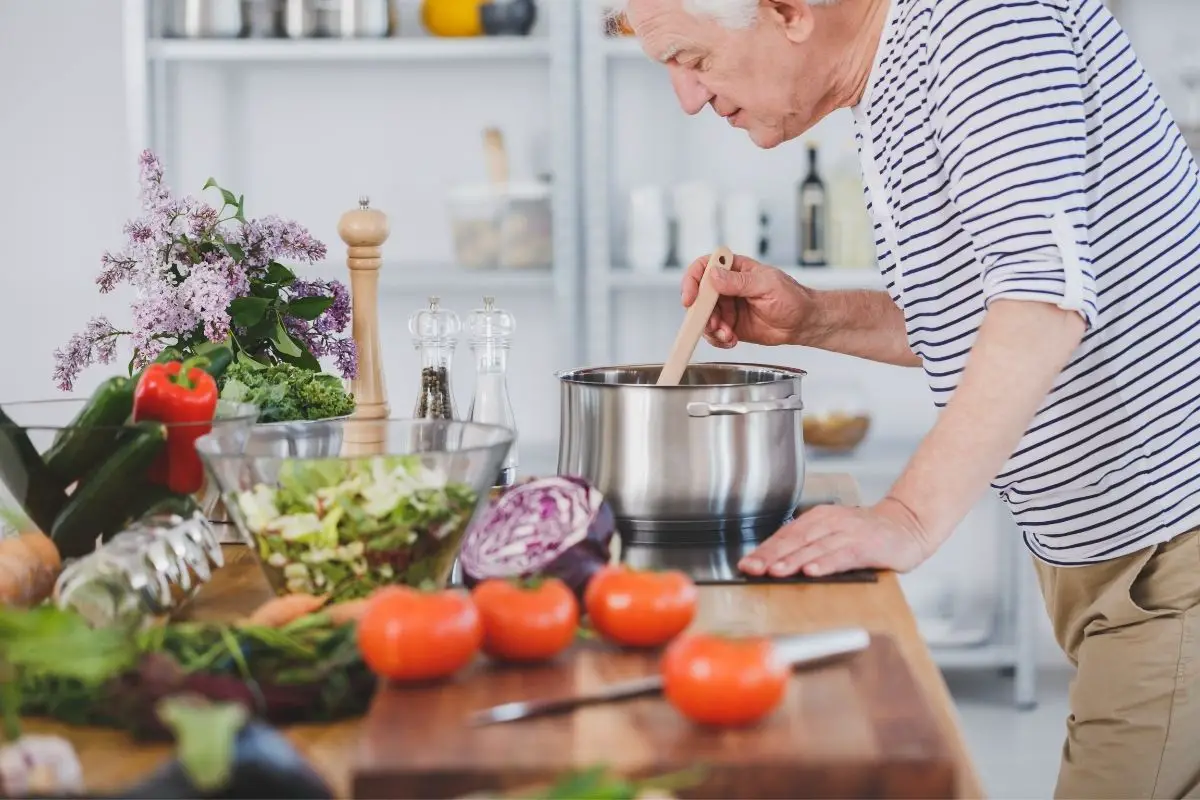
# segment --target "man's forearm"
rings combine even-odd
[[[987,312],[956,392],[888,495],[915,516],[921,528],[935,545],[948,538],[1011,456],[1057,378],[1077,348],[1086,328],[1080,315],[1043,303],[1016,301],[996,301]]]
[[[807,320],[803,330],[798,334],[796,344],[812,347],[888,364],[911,367],[920,366],[920,361],[908,346],[903,314],[886,292],[865,290],[844,290],[840,291],[813,291],[814,307],[818,310],[813,319]]]

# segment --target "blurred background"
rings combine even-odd
[[[680,111],[663,68],[650,61],[594,0],[497,0],[498,13],[481,25],[472,0],[0,0],[0,227],[8,252],[0,278],[3,400],[55,397],[52,354],[96,312],[126,320],[128,296],[100,295],[94,282],[104,250],[122,247],[124,222],[136,213],[137,152],[153,147],[175,192],[198,194],[208,177],[246,197],[246,214],[293,217],[329,246],[328,261],[301,274],[346,279],[345,248],[336,231],[339,217],[365,195],[391,219],[379,294],[385,368],[393,415],[408,415],[416,397],[420,367],[406,324],[432,297],[464,318],[488,296],[517,319],[508,375],[524,473],[553,470],[558,431],[558,369],[663,360],[680,321],[679,267],[720,243],[784,268],[815,288],[879,288],[849,113],[839,111],[800,140],[763,152],[707,110],[693,119]],[[1034,677],[1064,662],[1047,631],[1018,533],[990,498],[976,509],[947,547],[904,583],[927,638],[946,670],[981,672],[1004,693],[998,703],[1029,709],[1046,695]],[[868,502],[881,496],[935,416],[922,374],[797,348],[715,351],[702,342],[696,358],[767,362],[804,368],[813,469],[845,469],[859,477]],[[1200,130],[1200,4],[1194,0],[1109,0],[1180,124]],[[819,265],[800,266],[800,196],[807,179],[826,216]],[[461,411],[470,403],[475,368],[464,338],[455,357],[452,388]],[[506,200],[497,207],[488,183],[505,178],[496,165],[507,171]],[[86,372],[74,391],[87,394],[106,371]]]

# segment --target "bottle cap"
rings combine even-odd
[[[436,296],[428,297],[429,307],[416,312],[410,318],[408,328],[417,344],[452,345],[456,344],[462,327],[459,317],[452,310],[440,308],[440,298]]]
[[[494,297],[486,296],[483,300],[483,308],[474,309],[469,316],[466,324],[469,335],[473,343],[486,343],[507,342],[514,334],[516,325],[514,317],[507,311],[495,307]]]

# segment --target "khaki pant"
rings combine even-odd
[[[1055,797],[1078,799],[1119,798],[1200,798],[1200,531],[1192,531],[1169,542],[1108,562],[1076,568],[1059,568],[1034,560],[1056,638],[1077,671],[1070,688],[1070,713]]]

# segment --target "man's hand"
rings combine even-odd
[[[704,331],[705,339],[716,348],[729,349],[741,342],[768,346],[790,344],[817,348],[888,364],[911,367],[921,365],[907,344],[903,316],[886,292],[865,290],[819,291],[802,286],[784,271],[736,254],[731,270],[714,270],[710,280],[720,297]],[[695,260],[688,268],[681,283],[681,297],[684,307],[694,304],[708,261],[708,256]]]
[[[818,506],[783,528],[739,563],[739,570],[754,576],[789,577],[800,572],[813,577],[866,568],[888,569],[900,572],[910,571],[930,557],[940,544],[928,535],[914,515],[900,503],[889,497],[872,507],[864,508]]]
[[[705,338],[714,346],[725,349],[731,348],[740,342],[770,346],[797,343],[802,326],[815,316],[814,292],[802,286],[781,270],[761,264],[747,257],[735,255],[731,270],[714,269],[711,277],[712,285],[720,297],[704,331]],[[697,297],[700,280],[710,259],[706,256],[693,262],[686,271],[681,285],[682,303],[689,308]]]

